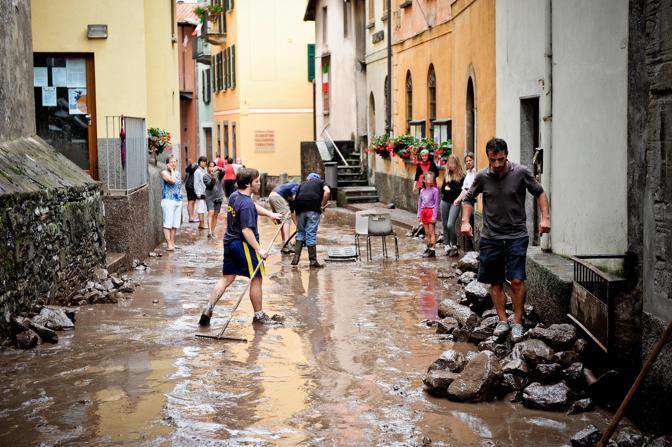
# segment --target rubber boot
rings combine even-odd
[[[311,248],[309,245],[308,250],[310,263],[310,267],[313,268],[321,268],[324,266],[323,265],[319,263],[317,259],[316,246],[312,246]]]
[[[297,240],[295,243],[295,251],[294,256],[290,264],[295,266],[298,265],[300,258],[304,242],[302,241]]]

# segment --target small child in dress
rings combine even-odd
[[[426,171],[422,177],[425,187],[420,191],[418,203],[418,219],[423,225],[425,233],[425,241],[428,248],[423,252],[422,257],[436,257],[434,248],[436,241],[436,235],[435,230],[439,207],[439,192],[434,183],[436,177],[432,171]]]

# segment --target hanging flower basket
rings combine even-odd
[[[170,140],[171,140],[171,136],[169,132],[159,128],[149,128],[147,132],[148,132],[148,151],[149,155],[153,155],[155,158],[159,155],[165,151],[170,151],[172,147]]]
[[[404,160],[410,160],[411,156],[411,147],[414,143],[414,139],[410,134],[406,134],[397,137],[393,139],[394,145],[394,153],[399,157]]]
[[[392,140],[390,140],[388,135],[386,134],[375,137],[372,142],[367,149],[368,152],[372,152],[384,158],[390,158],[394,153],[394,144]]]
[[[199,6],[193,9],[194,14],[198,16],[199,18],[204,19],[206,16],[208,20],[212,21],[216,20],[223,15],[225,11],[221,5],[209,5],[206,7]]]

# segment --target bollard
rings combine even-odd
[[[267,180],[268,174],[264,172],[260,174],[260,197],[266,197],[267,195]]]
[[[284,172],[279,175],[279,180],[278,184],[282,184],[287,183],[288,179],[288,174],[285,172]]]

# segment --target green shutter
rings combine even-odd
[[[231,45],[231,70],[232,88],[236,87],[235,66],[235,45]]]
[[[228,52],[228,48],[224,48],[223,53],[223,72],[224,88],[225,90],[229,88],[230,86],[228,70],[228,59],[229,61]]]
[[[307,47],[308,69],[308,81],[310,82],[314,81],[315,77],[315,44],[308,44]]]

